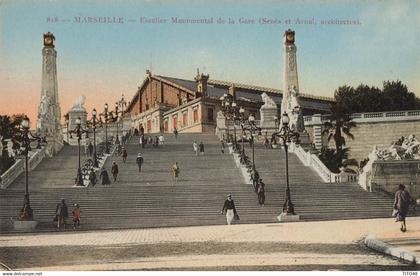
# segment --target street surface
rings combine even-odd
[[[398,232],[399,225],[391,219],[350,220],[313,222],[302,222],[282,224],[258,224],[223,226],[213,226],[97,231],[78,231],[68,230],[64,232],[31,234],[12,234],[0,236],[0,260],[14,270],[164,270],[418,270],[418,268],[395,259],[372,251],[363,244],[362,239],[370,234],[386,234],[389,239],[391,235],[395,239],[407,236],[409,240],[418,239],[420,231],[420,217],[408,219],[408,230],[405,234]],[[419,245],[410,247],[414,251],[419,252]]]

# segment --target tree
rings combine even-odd
[[[416,97],[414,93],[409,91],[406,85],[402,84],[401,81],[384,81],[382,90],[376,87],[361,84],[356,88],[348,86],[340,86],[335,92],[335,101],[338,103],[351,113],[374,112],[378,112],[402,110],[407,110],[420,109],[420,99]]]
[[[19,127],[22,121],[23,115],[14,115],[11,117],[7,115],[0,115],[0,139],[2,147],[2,152],[0,162],[0,174],[4,173],[14,162],[14,159],[9,156],[8,147],[8,141],[12,141],[15,147],[19,134]]]
[[[345,138],[344,138],[343,134],[352,139],[354,139],[354,135],[350,132],[352,128],[356,127],[356,123],[350,118],[350,114],[346,108],[342,106],[338,103],[332,104],[331,111],[330,120],[324,123],[323,134],[328,134],[328,142],[333,138],[335,143],[336,152],[340,152],[346,144]]]

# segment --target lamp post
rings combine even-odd
[[[107,133],[108,123],[111,118],[112,120],[112,112],[109,112],[108,109],[108,104],[106,103],[105,102],[104,109],[103,113],[99,114],[100,117],[104,117],[105,129],[105,153],[108,154],[109,154],[108,137],[108,131]]]
[[[241,138],[242,143],[242,147],[241,156],[243,159],[245,156],[244,139],[245,139],[244,122],[244,116],[245,110],[241,107],[239,110],[239,116],[241,123],[242,139]]]
[[[118,102],[116,102],[115,105],[115,110],[116,118],[115,116],[116,128],[116,139],[115,143],[118,144],[120,143],[119,139],[118,130],[118,123],[119,113],[119,109],[118,111],[119,107]]]
[[[121,128],[122,134],[123,136],[124,127],[123,129],[124,118],[125,108],[127,107],[127,103],[124,98],[124,94],[122,94],[122,96],[120,100],[116,103],[116,107],[117,121],[117,134],[118,132],[118,115],[121,114],[120,119],[121,117]],[[118,107],[121,110],[119,111],[118,112]],[[118,138],[118,133],[117,135],[117,140]]]
[[[94,148],[93,157],[94,167],[99,167],[98,161],[97,159],[96,142],[96,124],[97,112],[95,108],[94,108],[92,112],[92,126],[94,138]]]
[[[76,125],[75,129],[70,131],[70,134],[75,133],[78,139],[78,167],[76,179],[75,184],[76,182],[76,186],[84,186],[82,173],[81,170],[81,156],[80,149],[81,145],[80,144],[82,137],[83,134],[86,133],[86,138],[88,138],[88,129],[83,129],[81,125],[81,118],[79,117],[75,120]]]
[[[40,144],[42,140],[42,138],[30,132],[30,122],[29,118],[25,116],[22,120],[21,125],[21,132],[20,130],[21,136],[20,152],[24,155],[25,159],[25,186],[24,205],[21,211],[20,218],[22,220],[33,220],[33,211],[31,207],[30,208],[29,190],[28,167],[28,154],[31,149],[30,145],[32,141],[38,141],[38,148],[40,148]]]
[[[291,199],[290,187],[289,182],[288,159],[288,144],[292,142],[292,138],[297,144],[299,141],[299,133],[294,131],[295,130],[290,129],[289,125],[290,119],[286,113],[284,113],[281,118],[281,122],[282,124],[280,130],[277,132],[273,133],[273,136],[276,136],[282,139],[285,151],[286,169],[286,198],[283,207],[282,213],[279,217],[279,220],[281,220],[282,216],[292,215],[296,215],[294,210],[294,206]]]
[[[250,134],[252,147],[252,167],[253,173],[255,170],[255,161],[254,140],[254,136],[257,135],[261,135],[261,128],[256,126],[255,121],[255,117],[251,114],[248,118],[248,124],[243,124],[243,128],[244,134],[246,130],[248,130]]]
[[[227,121],[227,125],[226,129],[228,138],[226,142],[230,142],[229,123],[231,118],[232,120],[233,118],[234,126],[234,140],[235,150],[236,148],[236,141],[237,143],[236,134],[236,129],[235,122],[238,116],[238,113],[239,109],[235,101],[233,96],[229,94],[225,94],[220,98],[221,102],[221,109],[225,118]]]

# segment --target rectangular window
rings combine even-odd
[[[193,112],[193,119],[194,123],[197,123],[198,121],[198,109],[194,109]]]
[[[164,123],[164,131],[167,132],[168,132],[168,120],[165,120]]]
[[[183,123],[183,127],[186,127],[187,125],[187,112],[184,112],[183,115],[183,119],[182,117]]]
[[[213,108],[207,108],[207,113],[208,117],[207,115],[208,119],[207,117],[208,122],[214,122],[213,113]]]
[[[174,128],[178,129],[178,120],[177,116],[173,116],[173,128],[176,129]]]
[[[151,130],[151,120],[148,120],[147,123],[147,131],[150,132]]]

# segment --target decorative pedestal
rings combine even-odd
[[[260,110],[261,121],[260,122],[260,127],[263,129],[275,129],[276,127],[276,122],[278,114],[278,110],[277,106],[262,106]]]
[[[281,213],[277,218],[279,222],[295,222],[300,220],[300,215],[292,215],[285,213]]]
[[[15,220],[14,222],[13,220],[14,230],[23,232],[27,232],[34,231],[38,223],[37,221],[33,221]]]

